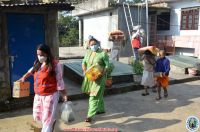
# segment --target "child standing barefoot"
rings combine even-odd
[[[165,56],[165,52],[166,51],[162,50],[159,52],[159,56],[160,58],[156,61],[156,65],[155,70],[157,72],[161,72],[162,74],[162,76],[156,78],[157,84],[157,95],[156,100],[160,100],[161,98],[161,87],[163,88],[164,92],[164,97],[167,98],[168,96],[167,86],[168,86],[169,79],[168,77],[170,69],[170,63],[169,58],[168,60]]]

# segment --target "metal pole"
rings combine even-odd
[[[146,27],[147,37],[146,35],[147,39],[147,46],[149,46],[149,27],[148,14],[148,0],[146,0]]]

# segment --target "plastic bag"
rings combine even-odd
[[[66,101],[68,102],[64,102],[61,106],[61,118],[64,123],[69,123],[75,120],[74,113],[72,109],[72,105],[71,107],[72,103],[71,101]]]

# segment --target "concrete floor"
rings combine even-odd
[[[174,85],[170,85],[169,89],[169,96],[167,99],[163,99],[159,101],[155,101],[155,93],[150,92],[150,96],[142,97],[141,95],[141,91],[130,92],[122,94],[111,96],[106,96],[105,98],[106,114],[96,116],[91,124],[83,122],[86,116],[88,104],[88,100],[73,101],[73,108],[76,115],[76,121],[66,125],[60,119],[56,124],[56,128],[55,132],[58,132],[65,129],[75,128],[79,128],[79,131],[84,128],[90,128],[94,130],[97,128],[117,128],[119,131],[126,132],[187,132],[186,127],[186,120],[188,116],[194,115],[200,119],[200,106],[199,108],[200,100],[200,87],[199,89],[200,80],[192,82]],[[0,116],[0,132],[31,132],[30,127],[25,123],[32,120],[32,111],[30,107],[30,109],[18,110],[13,112],[1,113]]]

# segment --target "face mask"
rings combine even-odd
[[[47,59],[47,57],[38,55],[38,59],[40,63],[42,63],[46,61]]]
[[[94,50],[94,52],[98,50],[99,46],[96,44],[91,46],[90,47],[93,52]]]

